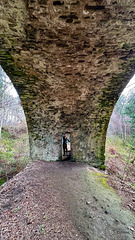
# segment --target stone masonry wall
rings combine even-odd
[[[109,120],[114,106],[120,94],[134,73],[135,65],[135,0],[40,0],[1,0],[0,12],[0,63],[11,79],[20,96],[26,116],[29,131],[31,155],[33,159],[56,160],[61,157],[61,141],[63,132],[71,132],[72,138],[73,158],[78,161],[88,162],[97,166],[104,162],[104,155],[106,132]]]

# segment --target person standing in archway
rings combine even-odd
[[[66,155],[68,150],[67,149],[67,142],[71,142],[70,141],[65,134],[63,137],[63,152],[64,152],[63,156],[65,156],[65,153]]]

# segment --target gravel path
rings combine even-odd
[[[0,220],[1,240],[39,240],[37,239],[54,240],[60,239],[63,240],[100,240],[104,239],[109,240],[131,240],[135,239],[135,216],[129,211],[121,207],[121,202],[119,198],[112,189],[107,186],[104,181],[107,177],[101,175],[94,169],[86,165],[68,162],[47,162],[39,161],[32,164],[0,188]]]

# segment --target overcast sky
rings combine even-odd
[[[125,88],[122,93],[123,94],[125,95],[134,88],[135,90],[135,75],[134,75]]]

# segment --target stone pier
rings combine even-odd
[[[72,139],[72,158],[77,161],[87,162],[93,165],[98,166],[104,163],[104,157],[106,133],[109,120],[115,104],[124,88],[133,75],[135,67],[135,0],[88,0],[61,0],[57,1],[47,0],[1,0],[0,13],[0,64],[10,78],[19,94],[26,116],[29,131],[31,155],[32,159],[43,159],[47,161],[61,159],[62,135],[65,132],[70,132]]]

